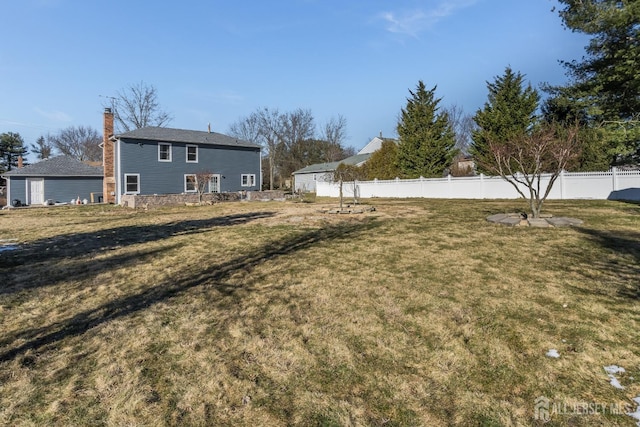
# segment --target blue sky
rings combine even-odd
[[[300,0],[250,1],[188,0],[176,1],[108,0],[0,0],[0,15],[3,19],[0,53],[0,132],[19,132],[29,145],[39,136],[71,126],[91,126],[101,132],[104,99],[131,84],[142,82],[156,87],[161,106],[174,117],[169,127],[206,130],[208,122],[214,131],[226,132],[230,124],[263,106],[288,111],[299,108],[311,109],[319,127],[333,116],[343,115],[348,123],[348,145],[359,148],[381,131],[386,136],[394,136],[398,115],[419,79],[429,88],[436,85],[442,108],[455,104],[471,115],[486,102],[486,82],[503,73],[506,65],[524,74],[534,87],[543,82],[562,84],[567,78],[558,60],[580,59],[588,39],[565,29],[553,7],[558,7],[556,0]]]

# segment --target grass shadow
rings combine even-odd
[[[596,267],[598,271],[604,272],[609,276],[615,278],[615,282],[619,284],[617,293],[621,296],[628,298],[640,299],[640,281],[637,280],[640,275],[640,232],[598,230],[580,227],[575,229],[586,236],[590,241],[611,252],[616,257],[609,260],[606,259],[594,260],[590,258],[584,260],[589,264],[591,268]]]
[[[5,284],[0,289],[0,296],[16,293],[37,288],[55,286],[72,278],[77,281],[87,280],[113,268],[131,268],[151,260],[179,246],[174,244],[166,247],[149,250],[143,250],[111,256],[103,259],[96,259],[90,255],[72,258],[70,262],[62,264],[58,262],[51,263],[47,261],[33,262],[29,264],[28,269],[35,271],[47,271],[46,276],[35,273],[25,273],[29,279],[25,281],[24,277],[18,278],[16,273],[8,272],[4,273]]]
[[[173,298],[192,288],[203,286],[212,286],[224,296],[232,294],[238,290],[254,291],[246,286],[231,285],[223,282],[239,271],[246,272],[263,263],[304,250],[317,244],[355,237],[359,234],[376,226],[375,221],[367,221],[362,223],[334,225],[319,229],[307,231],[292,237],[275,242],[271,242],[244,255],[225,262],[207,267],[198,274],[184,277],[178,276],[138,293],[113,300],[94,308],[83,311],[63,321],[44,326],[16,332],[0,340],[0,362],[9,361],[30,350],[37,351],[67,338],[81,335],[107,322],[139,312],[156,304]]]
[[[53,238],[41,239],[25,245],[16,250],[0,254],[0,273],[3,267],[12,267],[40,261],[50,261],[63,258],[74,258],[97,252],[110,250],[132,245],[162,240],[173,236],[197,233],[216,227],[223,227],[243,224],[258,219],[271,217],[276,214],[272,212],[251,212],[204,219],[180,221],[161,224],[124,226],[93,231],[60,235]]]

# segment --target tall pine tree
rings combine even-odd
[[[9,171],[18,166],[18,156],[26,157],[28,150],[24,145],[24,141],[19,133],[8,132],[0,134],[0,173]]]
[[[584,33],[592,37],[586,49],[587,56],[580,61],[563,62],[573,79],[573,89],[595,100],[603,116],[609,119],[627,119],[635,117],[640,113],[640,75],[637,70],[640,59],[640,4],[636,1],[604,0],[559,0],[565,7],[559,11],[565,25],[573,31]]]
[[[435,97],[436,86],[430,90],[426,90],[424,83],[420,80],[415,91],[409,90],[411,97],[407,99],[407,106],[401,110],[401,116],[397,126],[397,130],[400,140],[397,151],[397,164],[404,178],[431,177],[442,176],[443,172],[451,165],[454,157],[457,153],[453,128],[446,111],[440,112],[438,106],[441,99]]]
[[[552,95],[546,112],[558,116],[578,117],[584,126],[594,130],[597,135],[590,142],[589,147],[598,165],[604,161],[612,164],[640,162],[640,74],[637,69],[640,58],[640,1],[602,0],[559,0],[562,6],[559,13],[567,29],[591,36],[585,55],[580,61],[562,62],[572,80],[569,85],[544,88]],[[587,168],[591,168],[593,160],[583,159]]]
[[[488,148],[489,141],[496,142],[507,142],[525,135],[537,121],[536,112],[540,98],[538,92],[528,83],[525,87],[524,77],[521,73],[515,72],[508,66],[503,75],[495,77],[494,82],[487,82],[488,92],[488,99],[483,108],[478,110],[473,118],[478,127],[472,134],[473,143],[470,148],[470,153],[482,163],[482,159],[489,155]],[[487,172],[480,165],[478,171]]]

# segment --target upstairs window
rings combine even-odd
[[[198,146],[194,145],[187,145],[186,148],[186,162],[191,163],[197,163],[198,161]]]
[[[167,162],[171,162],[172,160],[172,149],[171,144],[164,143],[160,143],[158,146],[158,160],[160,161]]]
[[[241,177],[241,186],[246,187],[251,187],[255,186],[255,174],[242,174]]]

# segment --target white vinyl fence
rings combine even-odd
[[[471,177],[453,177],[430,179],[423,178],[404,180],[399,179],[349,182],[343,183],[343,193],[345,197],[353,197],[354,189],[359,198],[379,197],[384,198],[430,198],[475,199],[516,199],[521,197],[512,185],[500,177],[479,175]],[[640,170],[619,170],[613,168],[606,172],[563,172],[556,180],[547,199],[597,199],[640,200]],[[339,197],[339,184],[332,182],[317,182],[316,194],[320,196]],[[546,189],[551,175],[543,175],[541,182],[541,189]],[[522,187],[524,194],[528,194],[526,187]]]

